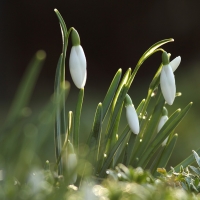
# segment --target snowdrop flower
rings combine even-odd
[[[135,109],[134,104],[133,106],[132,101],[129,95],[127,94],[126,93],[125,101],[126,115],[129,126],[132,132],[137,135],[138,134],[140,130],[138,116]]]
[[[160,119],[157,129],[157,132],[159,132],[164,125],[168,119],[168,115],[167,117],[168,113],[167,110],[164,106],[163,109],[163,115]],[[162,142],[162,146],[165,146],[167,142],[168,138],[168,137]]]
[[[84,88],[86,81],[87,72],[86,69],[86,60],[84,52],[82,47],[80,44],[80,38],[77,31],[74,29],[72,29],[71,35],[72,41],[72,45],[73,45],[70,53],[69,64],[70,73],[73,81],[77,88],[82,89],[80,88]]]
[[[160,84],[162,93],[166,102],[170,105],[172,105],[174,101],[176,93],[176,89],[175,78],[173,72],[174,71],[175,71],[180,63],[181,59],[180,56],[176,58],[169,63],[169,58],[167,54],[167,52],[163,52],[162,57],[162,61],[163,65],[160,77]]]

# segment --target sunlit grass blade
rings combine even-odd
[[[60,103],[62,104],[55,104],[57,105],[56,109],[55,126],[55,131],[54,133],[55,145],[56,159],[57,161],[61,153],[62,147],[62,139],[61,134],[65,134],[63,126],[65,126],[65,122],[62,121],[65,120],[65,116],[63,120],[63,116],[61,115],[61,111],[64,109],[63,106],[65,103],[65,99],[63,94],[62,98],[63,98],[61,102]],[[56,102],[59,97],[63,89],[62,87],[63,85],[62,81],[61,83],[62,77],[61,79],[62,73],[62,69],[63,67],[62,62],[63,58],[63,54],[61,54],[59,58],[56,70],[55,80],[54,85],[54,87]],[[59,175],[62,174],[62,163],[60,163],[58,167],[58,173]]]
[[[104,119],[112,102],[114,96],[116,92],[119,82],[121,78],[122,73],[122,69],[119,69],[115,75],[112,81],[105,97],[102,103],[104,109],[103,110],[103,117],[102,115],[103,119]]]
[[[126,151],[127,147],[127,144],[130,139],[131,135],[135,135],[129,131],[128,132],[127,134],[127,130],[127,129],[124,130],[122,134],[126,134],[128,135],[126,137],[117,150],[114,156],[113,163],[113,167],[115,167],[119,162],[123,162]]]
[[[152,170],[152,173],[155,177],[156,173],[158,175],[156,170],[158,169],[156,168],[165,168],[170,158],[173,151],[178,138],[178,134],[174,134],[172,138],[169,142],[164,148],[164,149],[161,154],[160,157]]]
[[[148,151],[144,151],[146,152],[141,156],[141,158],[138,163],[138,166],[145,168],[147,164],[151,157],[155,152],[164,140],[176,127],[185,116],[191,107],[192,106],[192,102],[188,104],[182,111],[179,109],[171,116],[162,128],[157,135],[157,136],[154,141],[151,142],[149,146]]]
[[[107,140],[108,138],[110,139],[112,138],[112,134],[114,130],[115,126],[115,121],[117,118],[119,112],[121,108],[121,106],[124,100],[126,94],[128,90],[127,86],[123,85],[122,89],[119,94],[116,104],[114,108],[114,110],[110,117],[109,122],[106,133],[107,133],[106,136]],[[109,152],[110,145],[108,145],[108,150]],[[108,142],[110,142],[109,139]]]
[[[33,89],[35,85],[42,66],[46,57],[46,53],[43,51],[41,50],[37,52],[32,60],[28,66],[28,67],[25,72],[18,88],[10,109],[8,114],[7,119],[4,125],[5,125],[5,127],[10,125],[11,123],[15,122],[18,117],[20,117],[23,108],[26,107],[30,99]]]
[[[103,110],[102,103],[99,103],[96,110],[94,120],[92,129],[89,137],[87,143],[91,150],[94,151],[95,151],[94,159],[96,164],[99,160],[99,156],[101,140],[102,123],[103,115]]]
[[[152,115],[148,117],[148,118],[143,125],[143,127],[141,127],[141,131],[138,135],[136,139],[135,145],[133,151],[133,153],[131,159],[131,163],[135,163],[135,160],[133,159],[140,158],[143,153],[147,148],[148,150],[148,145],[150,142],[156,130],[163,108],[165,101],[162,95],[160,95],[162,94],[158,95],[158,99],[153,111]],[[142,142],[140,141],[141,139],[142,141]]]
[[[61,26],[62,32],[63,30],[63,35],[66,35],[67,33],[67,28],[63,18],[57,9],[54,9],[54,11],[56,14],[58,18],[59,22]]]
[[[169,42],[173,42],[175,40],[171,38],[169,39],[165,39],[158,42],[154,44],[142,55],[137,64],[135,68],[134,69],[134,70],[129,79],[128,84],[129,86],[129,88],[132,83],[136,74],[140,67],[147,58],[156,52],[160,50],[160,51],[164,51],[161,49],[157,49],[161,46]]]
[[[199,149],[194,151],[193,149],[193,153],[180,163],[174,167],[175,172],[176,171],[180,170],[181,165],[183,168],[184,168],[188,166],[189,165],[193,164],[196,160],[194,154],[194,152],[198,154],[200,154],[200,147]],[[167,173],[172,173],[172,170],[171,170]]]
[[[74,128],[73,139],[73,143],[74,147],[77,152],[79,151],[79,138],[80,122],[81,114],[82,110],[82,106],[84,97],[84,89],[82,89],[84,88],[80,89],[77,103],[75,112],[74,117]]]
[[[68,118],[68,130],[65,136],[65,137],[62,148],[61,153],[60,153],[58,158],[56,162],[55,170],[58,168],[59,164],[64,153],[67,147],[68,142],[68,138],[71,133],[72,135],[73,121],[73,112],[71,111],[69,111]]]
[[[125,73],[122,79],[115,95],[114,100],[113,98],[112,108],[112,112],[114,110],[116,103],[118,99],[118,97],[123,87],[127,82],[130,76],[131,72],[131,68],[129,68]]]
[[[127,135],[128,134],[122,134],[119,138],[118,140],[113,147],[109,152],[109,154],[107,154],[107,157],[105,161],[104,162],[99,175],[101,176],[99,177],[104,177],[106,173],[106,171],[110,165],[113,159],[113,157],[116,152],[116,151]]]

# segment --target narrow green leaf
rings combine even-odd
[[[137,64],[135,68],[128,81],[129,88],[132,83],[136,74],[140,67],[147,58],[159,50],[162,51],[164,50],[160,49],[157,49],[161,46],[169,42],[173,42],[174,41],[171,37],[170,39],[165,39],[158,42],[154,44],[142,55]]]
[[[174,168],[175,171],[178,171],[182,165],[183,169],[184,168],[188,166],[189,165],[193,164],[195,161],[194,153],[194,149],[193,152],[193,153],[180,163],[176,166]],[[200,147],[199,149],[195,151],[197,154],[200,154]],[[172,170],[171,170],[167,173],[172,173]]]
[[[191,101],[181,112],[179,108],[168,120],[159,132],[157,136],[154,141],[153,140],[149,146],[148,152],[147,150],[143,155],[142,155],[140,160],[139,161],[138,165],[144,168],[150,159],[151,157],[155,152],[164,140],[176,127],[184,117],[187,113],[191,107],[192,106],[192,102]]]
[[[131,72],[131,68],[129,68],[124,75],[121,81],[117,91],[114,98],[112,106],[112,110],[114,110],[115,106],[121,91],[123,88],[123,87],[127,82],[130,76]]]
[[[113,167],[115,167],[119,162],[119,158],[120,158],[122,153],[126,151],[125,150],[127,146],[127,144],[129,140],[131,135],[135,135],[129,131],[127,134],[126,138],[124,140],[118,148],[114,156],[113,163]],[[123,158],[122,161],[124,160]]]
[[[46,53],[43,51],[41,50],[37,52],[34,57],[31,61],[26,70],[20,83],[13,101],[5,123],[5,126],[9,126],[12,123],[16,121],[19,116],[20,118],[21,113],[23,108],[27,106],[28,103],[32,93],[33,89],[35,85],[42,66],[46,57]]]
[[[101,170],[100,173],[100,177],[104,177],[106,173],[106,171],[111,163],[113,159],[113,157],[116,152],[116,151],[125,138],[127,134],[122,134],[119,138],[118,140],[109,153],[106,160],[105,160]]]
[[[154,176],[156,172],[157,175],[156,169],[159,168],[165,168],[170,158],[175,146],[176,142],[177,142],[178,134],[174,134],[174,135],[170,141],[165,147],[156,165],[155,166],[154,170],[152,170],[152,173]]]
[[[158,97],[158,99],[155,107],[154,108],[152,115],[148,117],[148,118],[143,125],[143,127],[141,127],[141,133],[139,133],[138,137],[137,137],[134,150],[134,154],[132,156],[131,163],[135,161],[133,160],[136,158],[140,158],[141,156],[145,151],[146,149],[148,152],[148,147],[150,142],[152,139],[157,128],[157,123],[158,125],[159,121],[163,108],[165,101],[162,95],[160,94]],[[142,139],[142,143],[141,141]]]
[[[102,104],[103,106],[103,119],[104,119],[112,102],[114,96],[116,92],[119,82],[121,78],[122,73],[122,69],[119,69],[115,75],[113,79],[107,92]]]
[[[101,140],[102,123],[102,119],[103,111],[102,103],[99,103],[96,110],[94,120],[92,129],[88,140],[87,143],[90,148],[90,149],[94,149],[95,153],[95,164],[99,159],[99,155]]]

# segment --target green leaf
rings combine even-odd
[[[140,160],[139,161],[138,165],[144,168],[147,164],[151,157],[155,152],[164,140],[176,127],[184,117],[187,113],[191,107],[192,106],[192,102],[191,101],[181,112],[179,108],[168,120],[162,128],[157,135],[156,139],[150,143],[148,150],[142,155]]]
[[[140,67],[147,58],[159,50],[164,51],[161,49],[157,49],[161,46],[169,42],[173,42],[174,41],[171,37],[170,39],[165,39],[158,42],[151,46],[142,56],[139,60],[132,74],[131,75],[131,76],[128,81],[129,88],[132,83],[136,74]]]
[[[178,136],[178,134],[174,134],[174,135],[168,144],[165,146],[163,151],[157,163],[154,168],[154,170],[152,170],[152,174],[155,175],[155,172],[157,175],[156,169],[159,168],[165,168],[170,158],[175,146]]]
[[[95,163],[97,163],[99,159],[100,148],[101,140],[102,123],[102,119],[103,111],[102,103],[99,103],[97,107],[94,119],[92,130],[87,143],[92,151],[95,151]]]
[[[122,73],[122,69],[119,69],[115,75],[113,79],[107,92],[102,104],[103,106],[103,119],[104,119],[112,102],[114,96],[116,92],[119,82],[121,78]]]
[[[121,91],[123,88],[126,83],[127,85],[127,82],[130,76],[131,72],[131,68],[129,68],[124,75],[122,79],[115,95],[112,105],[112,112],[114,110],[115,106]]]
[[[44,51],[40,50],[39,52],[38,50],[34,57],[29,64],[23,76],[18,88],[13,101],[5,123],[5,127],[7,127],[9,126],[14,122],[21,116],[22,110],[25,107],[27,107],[27,105],[31,96],[32,92],[37,80],[38,76],[43,65],[44,61],[46,57],[46,53]]]
[[[124,134],[121,135],[116,143],[110,151],[108,155],[106,160],[105,160],[101,170],[100,173],[100,177],[104,177],[106,173],[106,171],[110,165],[113,159],[113,157],[116,152],[116,151],[127,135],[127,134],[128,133]]]
[[[160,94],[158,97],[158,99],[155,107],[154,108],[153,112],[145,122],[146,122],[141,128],[141,130],[136,139],[135,144],[133,148],[133,153],[131,157],[131,163],[136,163],[135,160],[136,158],[140,158],[141,156],[145,151],[147,149],[148,152],[148,146],[150,142],[152,139],[157,127],[163,108],[165,101],[162,95]],[[141,141],[142,139],[142,143]]]

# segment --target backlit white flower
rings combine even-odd
[[[173,73],[173,69],[175,71],[178,66],[179,65],[181,60],[180,56],[176,58],[170,63],[169,64],[169,59],[167,53],[168,52],[163,52],[162,57],[163,66],[162,69],[160,76],[160,84],[162,93],[166,102],[170,105],[172,105],[174,101],[176,94],[176,89],[175,78]]]
[[[78,34],[76,30],[73,29],[72,33],[72,43],[73,45],[70,53],[69,64],[70,73],[74,83],[78,89],[84,88],[86,81],[87,74],[86,67],[86,58],[82,47],[80,44],[80,39]]]
[[[135,109],[134,105],[132,103],[130,96],[127,94],[125,98],[125,104],[126,112],[126,116],[129,126],[131,130],[134,134],[138,134],[140,130],[138,116]]]

